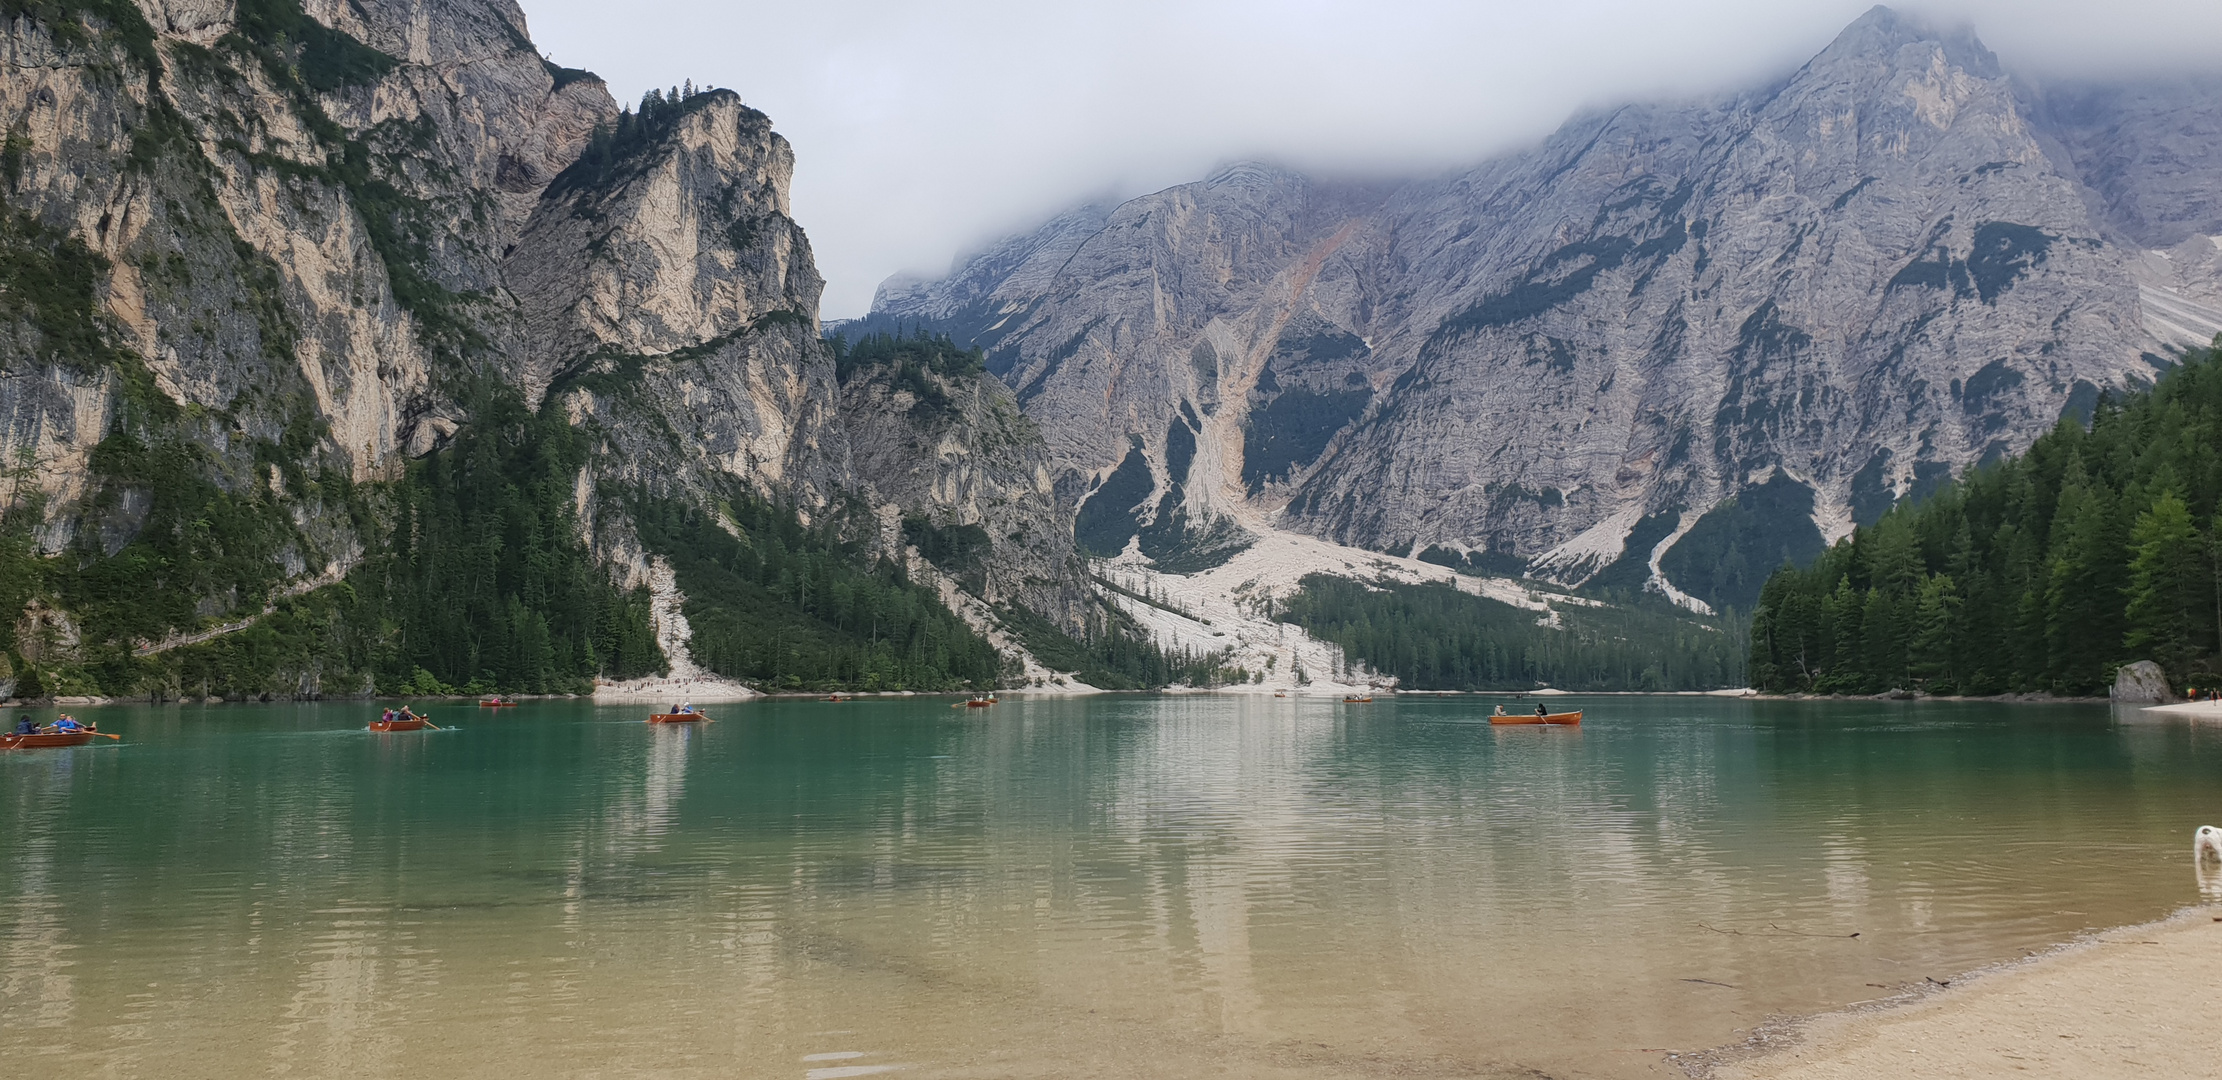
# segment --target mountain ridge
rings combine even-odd
[[[2222,80],[2192,75],[2172,94],[2145,86],[2032,88],[2015,80],[1971,32],[1940,32],[1878,6],[1781,81],[1712,99],[1584,111],[1543,142],[1443,178],[1366,184],[1312,180],[1285,168],[1239,166],[1122,204],[1082,239],[1083,218],[1060,218],[1054,244],[1011,241],[985,250],[1058,252],[1058,268],[975,257],[935,284],[907,280],[880,293],[871,320],[911,321],[978,345],[1046,429],[1062,483],[1080,499],[1130,464],[1133,439],[1153,482],[1144,498],[1113,508],[1139,532],[1176,509],[1194,523],[1267,515],[1274,525],[1377,551],[1419,553],[1578,585],[1623,560],[1652,564],[1691,533],[1809,550],[1973,464],[2023,447],[2060,417],[2083,415],[2100,392],[2148,383],[2175,351],[2222,331],[2222,214],[2197,215],[2219,185],[2196,167],[2222,151]],[[1731,530],[1720,516],[1778,477],[1811,493],[1802,525],[1767,497],[1742,514],[1774,518]],[[1631,549],[1639,522],[1672,518],[1666,549]],[[1741,580],[1696,602],[1748,608],[1757,584]],[[2133,247],[2132,235],[2175,240],[2177,251]],[[1676,596],[1671,574],[1646,569],[1651,588]],[[2125,157],[2173,165],[2106,171]]]

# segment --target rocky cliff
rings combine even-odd
[[[963,261],[941,282],[890,281],[872,319],[943,327],[990,350],[990,365],[1047,432],[1058,481],[1079,498],[1082,544],[1165,559],[1215,560],[1273,527],[1481,570],[1656,589],[1694,606],[1748,606],[1765,574],[1958,470],[2023,447],[2061,418],[2086,415],[2102,393],[2148,382],[2178,350],[2222,331],[2222,79],[2055,87],[2017,82],[1979,42],[1878,7],[1778,83],[1716,100],[1610,109],[1576,117],[1541,145],[1442,179],[1357,185],[1248,164],[1105,211],[1080,211]]]
[[[26,611],[8,641],[7,668],[40,667],[104,692],[177,692],[192,681],[162,655],[236,632],[366,565],[380,569],[313,613],[331,647],[283,672],[261,659],[201,677],[257,693],[317,686],[316,666],[344,654],[347,683],[428,661],[406,618],[362,604],[431,604],[452,567],[502,567],[489,611],[513,642],[459,644],[452,683],[490,671],[602,671],[619,650],[640,670],[643,602],[597,601],[602,630],[560,626],[547,571],[584,543],[621,592],[647,583],[650,557],[628,515],[648,500],[714,514],[735,497],[759,500],[803,521],[852,523],[796,541],[938,573],[904,533],[905,518],[991,536],[967,563],[982,600],[1024,604],[1073,626],[1080,578],[1035,430],[995,382],[971,374],[936,382],[962,406],[923,419],[866,377],[845,388],[817,328],[820,279],[787,202],[794,153],[766,118],[728,91],[675,88],[622,111],[596,76],[544,61],[510,0],[63,0],[4,5],[0,243],[0,419],[13,452],[1,604]],[[484,556],[434,547],[444,528]]]

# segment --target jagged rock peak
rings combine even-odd
[[[1971,25],[1963,24],[1941,29],[1924,18],[1878,4],[1851,23],[1806,66],[1808,70],[1825,69],[1847,61],[1900,60],[1903,50],[1914,45],[1942,48],[1944,62],[1980,78],[1993,78],[2003,74],[1996,56],[1981,42]]]

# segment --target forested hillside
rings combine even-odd
[[[1321,639],[1341,645],[1348,658],[1395,677],[1407,688],[1438,690],[1524,690],[1543,685],[1597,691],[1662,691],[1710,689],[1741,685],[1743,641],[1726,619],[1717,624],[1665,609],[1640,606],[1568,606],[1555,609],[1558,627],[1540,626],[1537,613],[1473,595],[1447,585],[1369,584],[1323,575],[1311,575],[1275,615]]]
[[[2021,455],[1975,471],[1924,501],[1900,507],[1827,551],[1809,568],[1779,570],[1764,587],[1752,626],[1752,685],[1767,690],[1859,693],[1896,688],[1971,694],[2036,691],[2078,695],[2103,693],[2119,663],[2143,659],[2159,661],[2178,688],[2222,679],[2216,648],[2222,635],[2222,364],[2213,349],[2192,351],[2150,391],[2100,401],[2088,429],[2066,420]]]

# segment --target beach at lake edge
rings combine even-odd
[[[1789,1047],[1734,1061],[1711,1071],[1716,1080],[1830,1080],[1904,1074],[1972,1078],[2005,1077],[2031,1073],[2108,1080],[2133,1077],[2222,1076],[2222,1039],[2217,1038],[2212,1019],[2222,1002],[2222,917],[2202,906],[2160,922],[2105,931],[2070,947],[1983,972],[1905,1006],[1842,1011],[1808,1021]]]

